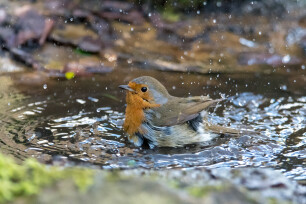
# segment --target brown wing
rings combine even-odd
[[[152,121],[153,125],[160,126],[170,126],[184,123],[185,122],[191,120],[195,118],[199,115],[201,111],[205,110],[222,100],[223,99],[213,100],[208,97],[200,97],[196,97],[182,98],[178,98],[174,97],[171,99],[165,104],[158,108],[155,108],[154,114],[152,118]]]

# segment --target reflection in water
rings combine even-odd
[[[283,170],[288,177],[292,177],[298,180],[306,180],[306,175],[304,169],[305,164],[306,108],[306,97],[285,92],[279,88],[279,80],[284,81],[284,77],[258,77],[250,76],[243,78],[235,76],[198,76],[186,74],[163,73],[148,71],[143,73],[154,76],[164,83],[172,95],[180,96],[210,94],[214,99],[228,94],[229,98],[212,111],[209,121],[237,128],[252,127],[256,133],[242,135],[238,137],[222,137],[205,144],[189,145],[183,148],[158,148],[153,150],[138,148],[129,143],[122,132],[122,127],[124,116],[124,94],[116,87],[139,75],[135,72],[130,73],[128,77],[124,78],[126,70],[120,70],[121,74],[115,72],[105,76],[98,76],[68,81],[50,81],[45,85],[26,85],[8,86],[1,90],[2,103],[0,109],[3,123],[0,133],[3,151],[20,159],[33,156],[46,163],[66,165],[96,165],[102,168],[133,168],[137,167],[158,169],[167,168],[205,167],[209,168],[255,166],[260,167],[270,167]],[[9,76],[2,79],[9,80]]]

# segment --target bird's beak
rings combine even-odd
[[[130,87],[127,85],[119,85],[119,88],[127,90],[133,92],[135,92],[135,90],[134,90]]]

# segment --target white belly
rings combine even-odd
[[[209,141],[218,136],[219,134],[214,133],[209,131],[206,131],[203,124],[200,124],[196,132],[194,129],[193,129],[186,123],[179,125],[172,126],[168,127],[161,127],[151,126],[146,123],[142,123],[142,127],[145,132],[142,136],[147,139],[150,146],[152,149],[154,146],[165,147],[176,147],[185,146],[183,145]]]

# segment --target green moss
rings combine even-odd
[[[84,56],[92,56],[93,54],[89,52],[83,50],[79,48],[76,48],[74,51],[76,54]]]
[[[162,15],[163,19],[164,19],[171,22],[176,22],[180,20],[181,19],[181,15],[177,12],[176,12],[172,9],[168,8],[170,9],[165,9],[162,13]]]
[[[93,178],[94,172],[95,171],[88,169],[71,169],[66,172],[71,174],[74,181],[77,186],[80,190],[82,192],[86,192],[86,191],[90,185],[91,186],[94,182]]]
[[[268,204],[292,204],[292,202],[290,201],[283,201],[285,200],[281,201],[275,198],[268,198],[267,201]]]
[[[181,183],[177,180],[170,180],[168,185],[173,188],[176,189],[180,189],[181,187]]]
[[[81,191],[85,191],[93,182],[93,175],[94,171],[92,170],[79,169],[75,168],[62,169],[58,167],[52,167],[44,165],[40,163],[34,159],[28,159],[21,165],[17,164],[14,160],[1,154],[0,155],[0,203],[13,200],[15,198],[21,196],[26,196],[33,195],[38,193],[42,187],[50,185],[58,180],[63,179],[73,179],[74,183]]]
[[[197,197],[203,197],[209,193],[212,192],[216,192],[224,190],[227,187],[221,186],[192,186],[194,187],[190,187],[187,189],[190,195]]]

